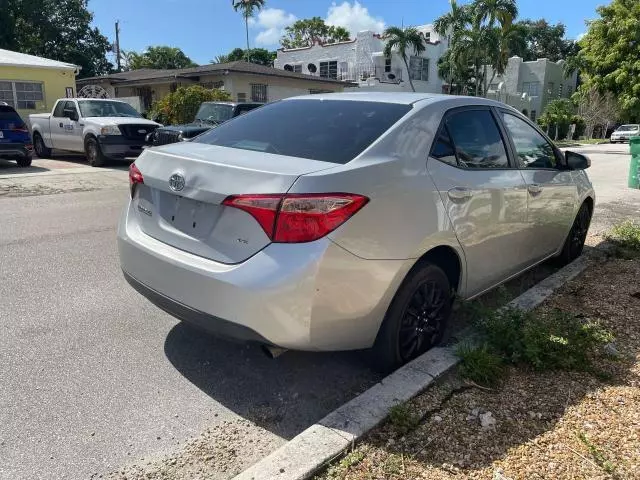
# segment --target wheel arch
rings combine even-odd
[[[449,245],[440,245],[432,248],[425,252],[422,256],[418,258],[413,266],[407,274],[405,278],[409,275],[416,269],[421,268],[425,263],[435,265],[442,269],[447,276],[453,290],[457,293],[464,289],[463,275],[464,271],[464,261],[462,257],[462,252]]]

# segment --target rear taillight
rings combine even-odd
[[[235,195],[228,197],[223,201],[223,205],[240,209],[249,213],[255,218],[272,241],[280,243],[298,243],[314,241],[330,233],[341,225],[365,205],[370,200],[362,195],[341,193],[324,193],[322,194],[273,194]]]
[[[14,127],[10,130],[14,132],[25,133],[29,133],[29,131],[25,124]]]
[[[138,184],[143,184],[144,182],[143,175],[135,164],[136,163],[132,163],[129,168],[129,179],[131,195],[131,198],[134,198],[135,190]]]

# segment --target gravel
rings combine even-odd
[[[640,260],[612,259],[593,266],[563,288],[540,308],[560,308],[601,322],[615,334],[616,342],[604,348],[595,373],[561,371],[541,373],[512,368],[502,387],[496,390],[480,389],[467,384],[453,372],[408,404],[423,420],[411,433],[399,432],[390,422],[375,430],[349,455],[320,475],[321,479],[417,478],[524,479],[548,478],[631,479],[640,478],[640,318]]]

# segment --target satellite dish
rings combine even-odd
[[[108,92],[104,88],[99,85],[87,85],[81,88],[77,93],[77,98],[99,98],[104,99],[109,98]]]
[[[523,101],[527,101],[529,98],[529,97],[528,93],[524,92],[524,94],[523,92],[521,98]]]
[[[505,82],[500,82],[498,85],[498,91],[502,92],[506,90],[506,86]]]

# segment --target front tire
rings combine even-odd
[[[592,215],[591,209],[585,201],[581,206],[577,214],[569,234],[566,239],[559,257],[557,258],[562,265],[567,265],[576,259],[582,254]]]
[[[87,160],[90,166],[95,167],[99,167],[103,165],[107,159],[102,153],[100,146],[95,137],[88,137],[85,141],[85,152]]]
[[[52,150],[46,146],[42,137],[38,132],[33,134],[34,148],[37,155],[40,158],[46,159],[51,158]]]
[[[413,270],[402,284],[391,303],[376,339],[372,352],[374,365],[383,372],[389,372],[412,360],[441,342],[449,320],[452,302],[450,281],[444,271],[433,264],[425,263]]]

